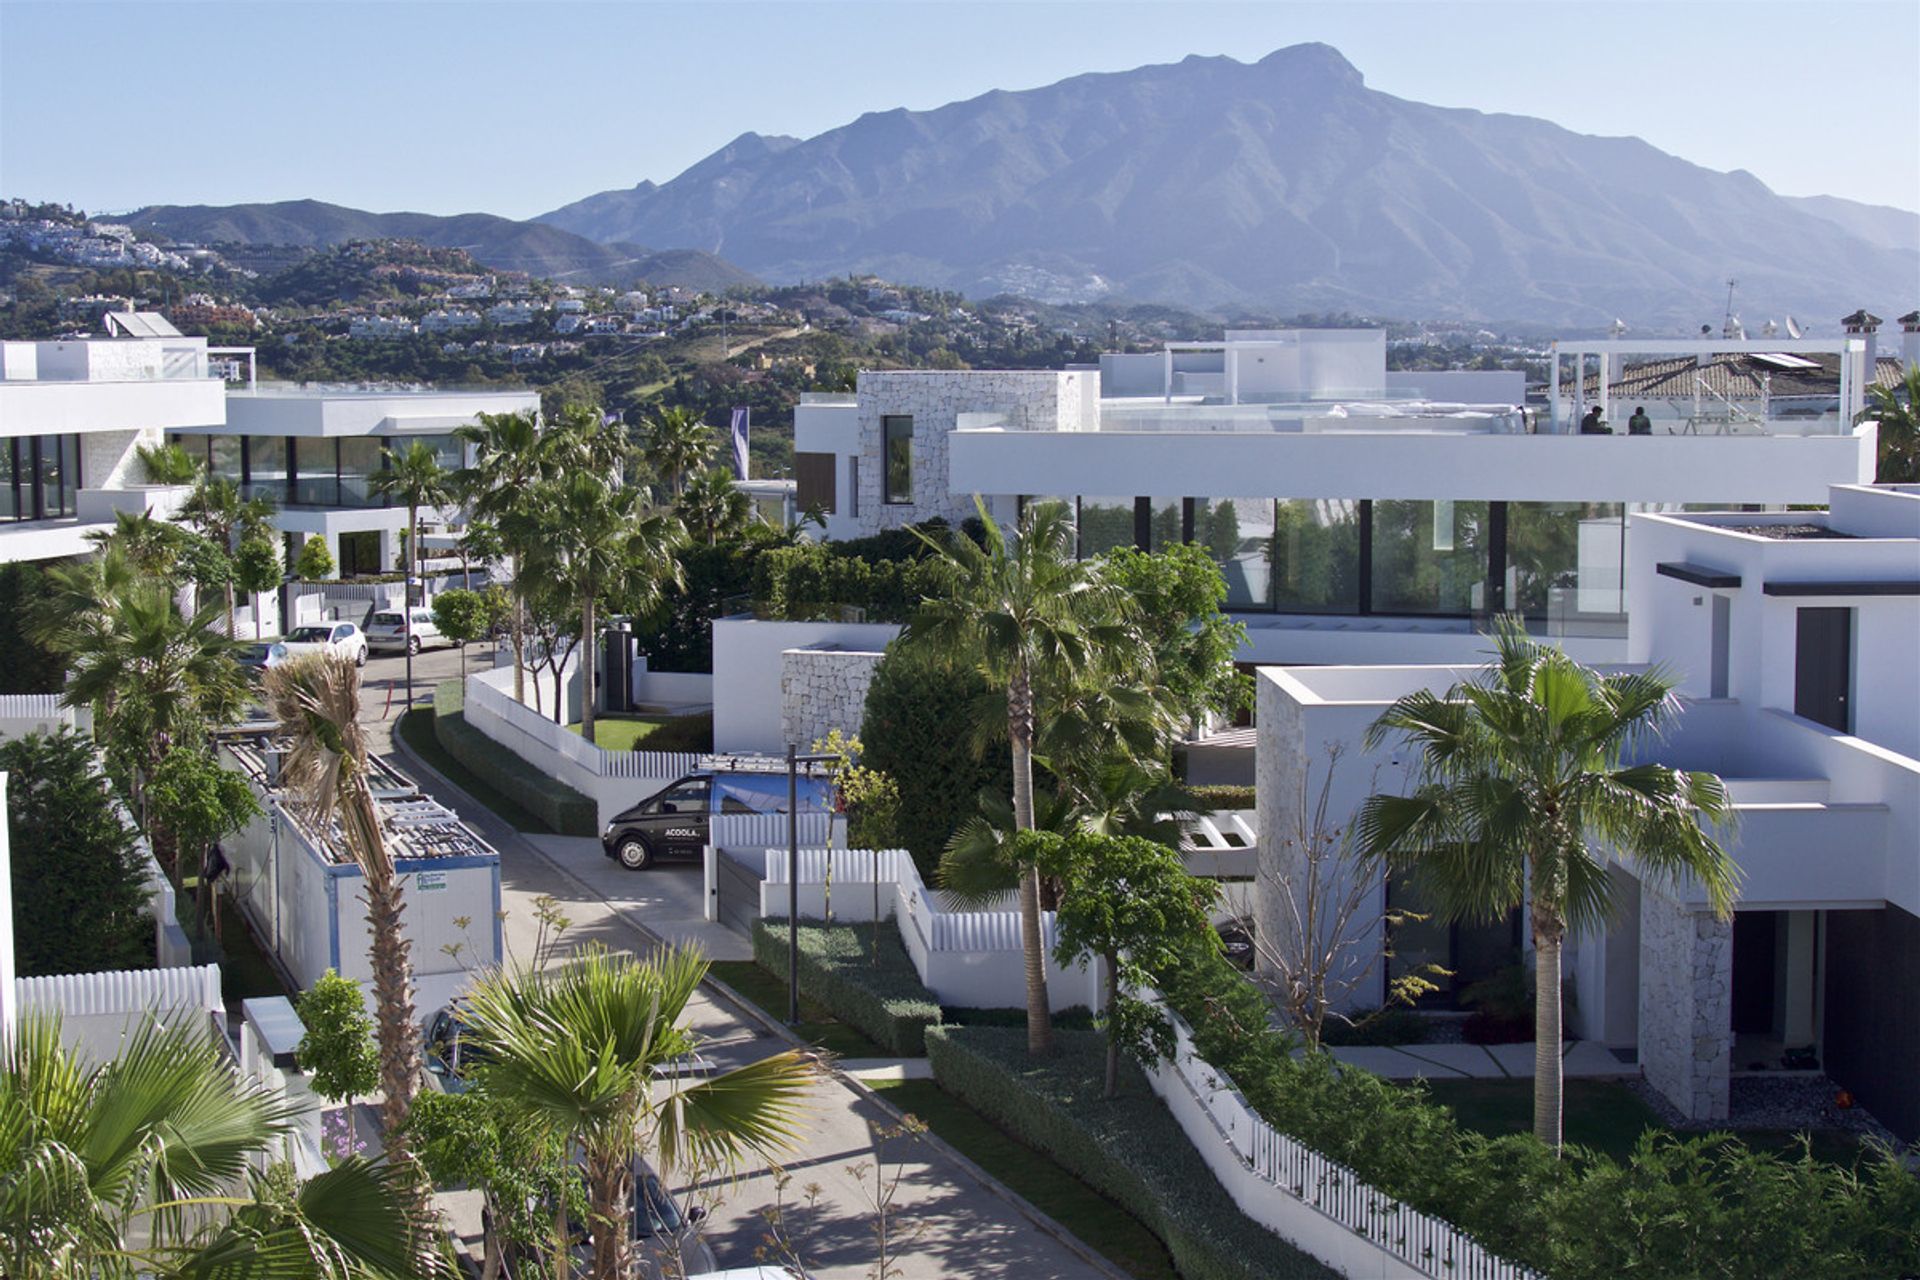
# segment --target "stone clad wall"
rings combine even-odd
[[[1640,902],[1640,941],[1639,1052],[1646,1079],[1691,1119],[1701,1121],[1723,1120],[1729,1115],[1729,1079],[1732,1043],[1731,1018],[1732,923],[1718,921],[1709,913],[1693,911],[1658,888],[1642,882]]]
[[[881,652],[834,649],[791,649],[781,653],[781,716],[783,740],[797,744],[803,752],[836,728],[850,736],[857,736],[862,725],[865,699],[879,661],[884,656]]]
[[[860,462],[858,504],[860,533],[867,535],[939,517],[956,523],[975,513],[971,494],[951,494],[948,482],[948,438],[961,414],[1004,414],[1008,430],[1081,430],[1089,399],[1098,400],[1098,374],[1086,372],[964,370],[930,371],[866,371],[859,375],[858,441]],[[913,419],[913,503],[885,504],[882,417],[909,414]]]

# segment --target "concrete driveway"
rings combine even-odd
[[[603,856],[595,840],[521,835],[410,757],[394,755],[390,732],[399,708],[383,718],[385,682],[398,681],[400,659],[379,658],[366,667],[366,722],[375,751],[390,758],[483,835],[501,854],[505,938],[511,955],[530,960],[539,930],[534,904],[547,897],[569,922],[560,938],[562,952],[593,942],[643,955],[657,947],[656,936],[696,941],[743,959],[750,954],[745,940],[701,920],[702,872],[696,864],[629,873]],[[903,1173],[892,1216],[918,1233],[897,1264],[904,1280],[954,1277],[1085,1280],[1119,1274],[1037,1212],[972,1171],[942,1146],[896,1138],[885,1144],[889,1170],[900,1161]],[[856,1082],[829,1073],[812,1088],[804,1138],[786,1163],[788,1205],[803,1201],[809,1184],[819,1187],[813,1209],[791,1217],[808,1273],[823,1280],[864,1280],[874,1263],[872,1193],[875,1143],[897,1123],[894,1115]],[[683,1189],[687,1203],[709,1207],[706,1233],[722,1268],[752,1266],[766,1230],[762,1211],[775,1202],[775,1176],[765,1171]],[[743,1012],[703,990],[688,1007],[689,1021],[703,1040],[703,1051],[725,1069],[787,1048],[787,1042]],[[435,653],[415,658],[415,676],[423,699],[433,680],[458,674],[458,655]]]

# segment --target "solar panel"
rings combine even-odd
[[[110,312],[105,314],[104,318],[110,332],[116,330],[124,336],[144,338],[159,338],[180,337],[185,336],[162,316],[156,313],[130,312],[120,313]]]
[[[1749,355],[1749,360],[1775,370],[1796,372],[1821,369],[1819,362],[1784,353],[1757,353]]]

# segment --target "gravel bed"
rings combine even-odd
[[[1823,1075],[1773,1077],[1744,1076],[1731,1079],[1729,1095],[1730,1115],[1726,1121],[1702,1122],[1688,1120],[1662,1095],[1642,1078],[1629,1081],[1628,1086],[1659,1115],[1665,1125],[1678,1131],[1763,1130],[1783,1131],[1824,1130],[1877,1138],[1898,1149],[1901,1145],[1897,1138],[1866,1109],[1857,1105],[1843,1111],[1834,1101],[1840,1087]]]

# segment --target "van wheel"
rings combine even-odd
[[[407,653],[411,655],[418,655],[421,650],[421,643],[418,636],[412,636],[408,638],[407,647]]]
[[[649,868],[654,860],[651,848],[645,841],[635,837],[628,837],[618,846],[617,857],[622,866],[630,870],[638,871]]]

